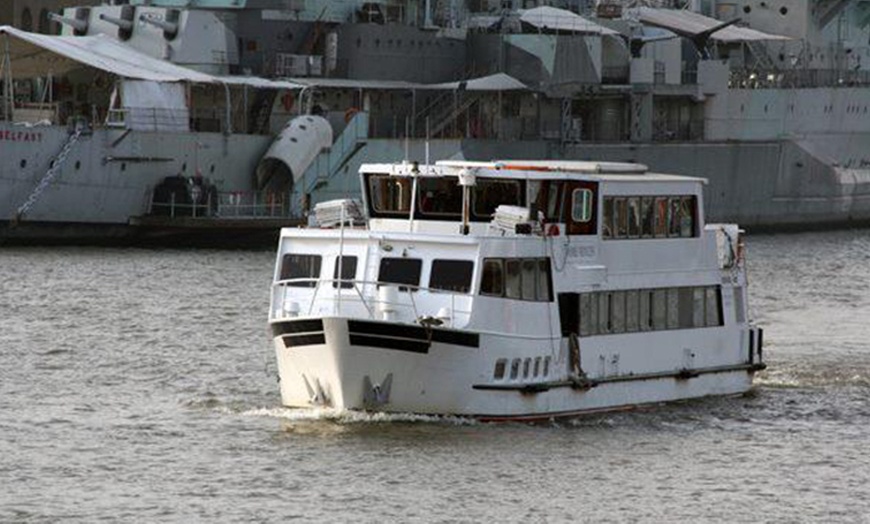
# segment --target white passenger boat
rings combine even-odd
[[[747,319],[747,287],[740,230],[734,225],[704,224],[703,179],[650,173],[640,164],[526,161],[476,162],[452,161],[423,166],[412,163],[363,165],[361,172],[365,204],[361,209],[351,201],[324,202],[315,208],[319,227],[282,230],[271,296],[270,323],[277,355],[282,403],[290,407],[325,406],[341,409],[476,416],[485,419],[534,419],[632,407],[642,404],[745,392],[751,387],[754,373],[762,369],[762,332]]]

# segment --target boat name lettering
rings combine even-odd
[[[14,131],[7,130],[5,131],[0,131],[0,140],[14,142],[41,142],[43,137],[42,133],[36,132]]]

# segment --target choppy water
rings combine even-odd
[[[770,366],[753,393],[739,398],[714,399],[543,425],[488,425],[462,419],[437,420],[412,416],[385,417],[281,409],[265,322],[273,254],[266,252],[172,251],[84,249],[0,249],[0,521],[126,521],[485,522],[870,522],[870,230],[831,233],[749,237],[752,306],[766,333],[766,356]]]

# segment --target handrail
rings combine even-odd
[[[293,287],[299,287],[299,289],[314,289],[308,309],[308,316],[312,313],[314,304],[319,293],[320,287],[326,285],[338,284],[335,291],[339,292],[343,289],[348,289],[341,285],[351,283],[371,319],[375,317],[374,310],[368,302],[383,303],[374,296],[366,299],[359,287],[372,286],[395,286],[400,288],[404,287],[410,301],[410,306],[414,314],[414,319],[421,318],[413,294],[420,291],[436,294],[451,295],[451,318],[455,317],[456,313],[465,314],[470,314],[471,310],[460,310],[455,307],[455,299],[457,295],[472,298],[471,294],[430,287],[409,285],[392,282],[348,279],[325,279],[308,277],[304,278],[285,279],[274,281],[272,287],[283,289],[281,300],[283,304],[287,299],[287,289]],[[408,304],[397,302],[384,302],[387,304],[408,307]],[[295,286],[292,284],[309,284],[314,282],[315,286]],[[330,297],[326,300],[334,300]]]

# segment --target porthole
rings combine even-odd
[[[543,371],[543,376],[546,376],[545,377],[549,375],[549,371],[551,358],[552,357],[548,356],[544,358]]]
[[[211,165],[210,168],[210,173],[212,173],[212,175],[215,171],[215,165]]]
[[[747,14],[751,12],[752,9],[751,6],[747,5],[746,4],[743,8],[743,12]]]
[[[121,170],[122,172],[126,171],[126,163],[122,163],[121,166]]]
[[[307,128],[305,125],[300,124],[300,129],[304,131],[308,129]]]
[[[22,169],[26,168],[27,162],[27,160],[26,159],[22,159],[20,162],[20,168]]]
[[[510,379],[515,379],[518,377],[519,373],[520,363],[520,359],[514,359],[511,364]]]
[[[81,167],[81,163],[80,161],[76,161],[75,166],[75,170],[79,171]]]
[[[536,357],[534,361],[534,364],[533,377],[537,378],[540,374],[541,369],[541,357]]]
[[[182,172],[186,172],[187,170],[187,164],[185,163],[183,163],[182,168]]]
[[[298,142],[298,139],[294,137],[291,137],[290,140],[291,142],[296,143]]]
[[[526,358],[524,361],[523,366],[523,378],[525,379],[529,377],[530,370],[531,360],[530,358]]]
[[[788,11],[788,9],[786,6],[782,6],[779,11],[783,16],[787,15]]]

